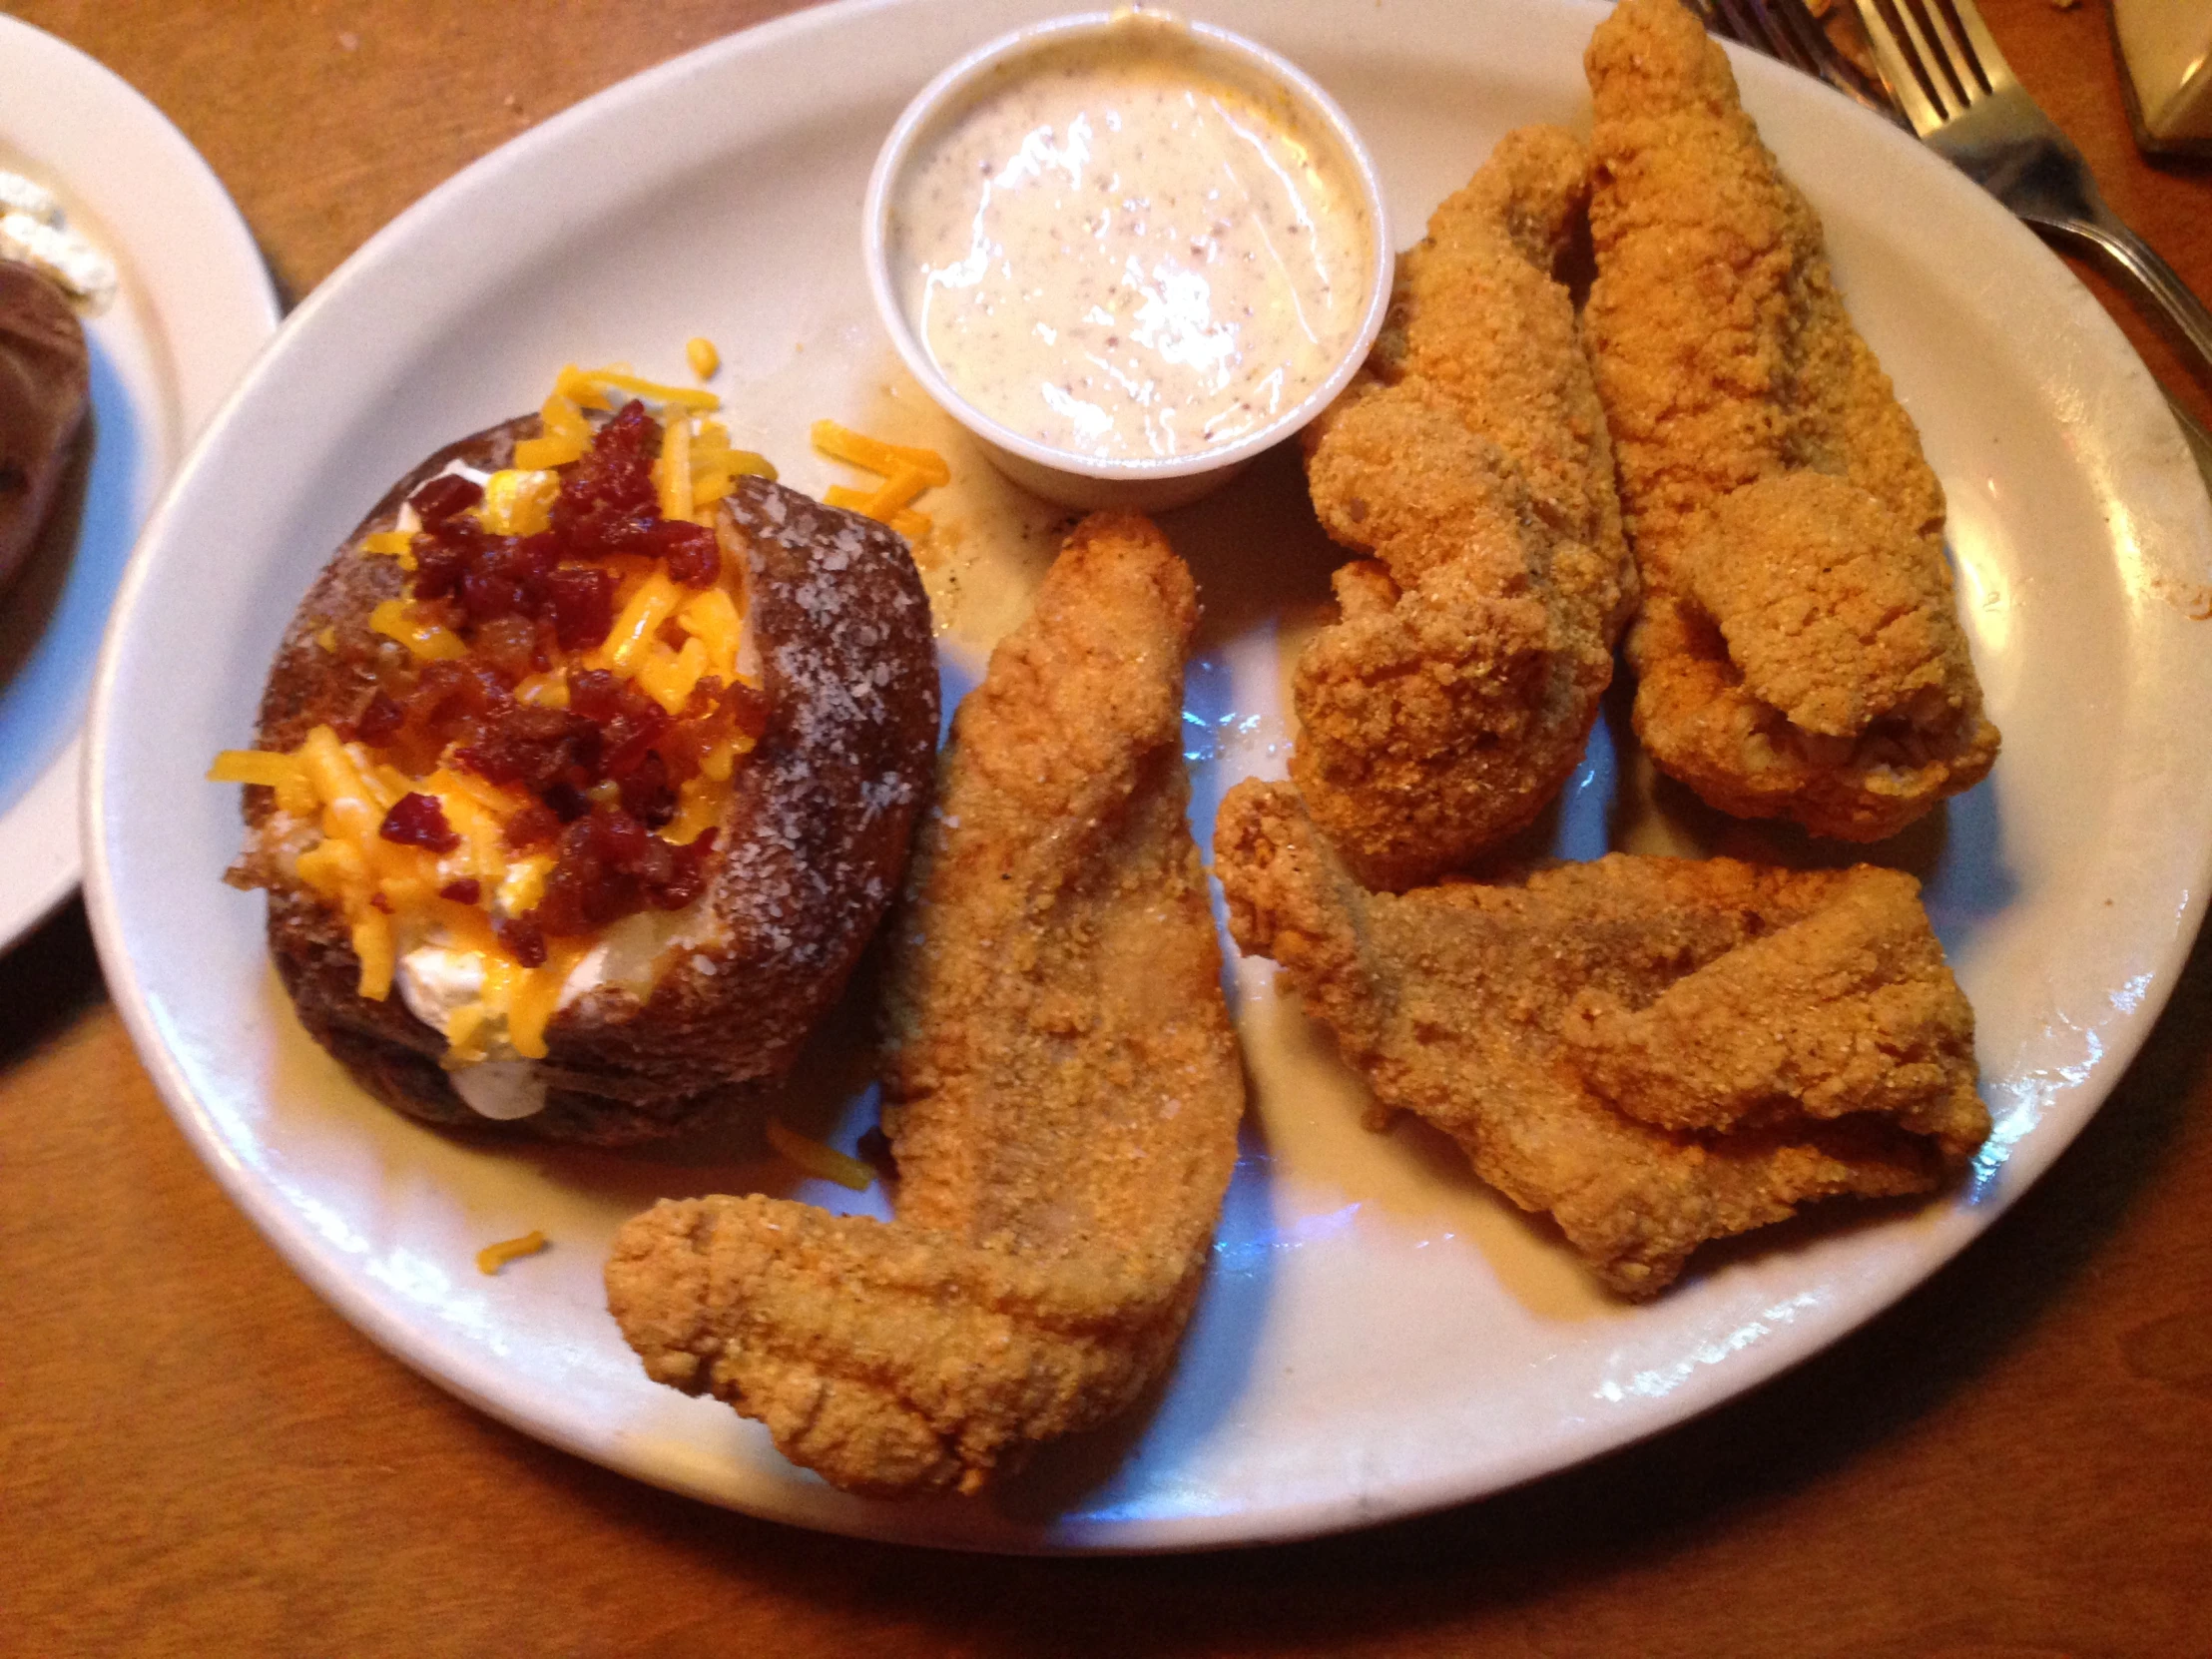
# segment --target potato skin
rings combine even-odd
[[[270,888],[270,950],[306,1030],[391,1106],[427,1121],[601,1146],[665,1138],[731,1113],[788,1069],[811,1030],[835,1000],[899,884],[911,831],[927,797],[938,729],[938,682],[928,603],[904,542],[884,526],[758,478],[742,478],[724,506],[724,528],[746,552],[753,623],[772,711],[764,738],[739,767],[707,893],[717,932],[663,972],[646,999],[604,985],[559,1012],[547,1028],[547,1106],[529,1118],[495,1123],[479,1117],[455,1093],[438,1061],[444,1042],[394,995],[379,1003],[357,995],[358,965],[341,915],[310,892],[276,879],[271,859],[250,847],[242,878]],[[513,444],[537,428],[534,415],[477,434],[436,452],[390,490],[315,581],[287,630],[263,698],[258,746],[288,751],[317,723],[351,720],[375,688],[370,673],[315,643],[325,625],[356,623],[404,582],[395,560],[357,554],[362,536],[390,527],[402,502],[455,459],[488,471],[511,463]],[[247,820],[257,830],[274,809],[270,791],[248,789]]]

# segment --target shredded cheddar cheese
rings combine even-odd
[[[351,931],[351,945],[360,962],[359,990],[361,995],[372,1000],[382,1000],[389,996],[396,957],[390,917],[372,908],[353,923]]]
[[[578,408],[590,408],[604,411],[612,407],[604,387],[593,373],[570,364],[564,366],[557,376],[553,395],[567,401]]]
[[[775,467],[757,452],[731,448],[726,426],[720,421],[701,418],[691,436],[690,451],[694,507],[705,510],[728,494],[737,477],[745,475],[764,476],[773,481],[778,475]]]
[[[564,940],[549,946],[546,963],[540,968],[519,970],[507,1007],[508,1039],[518,1054],[527,1059],[543,1059],[548,1052],[544,1032],[557,1007],[559,997],[569,975],[588,948],[582,941]]]
[[[212,782],[278,788],[295,777],[298,767],[292,756],[274,752],[256,751],[227,751],[219,755],[205,777]]]
[[[766,1137],[774,1150],[807,1174],[831,1181],[855,1191],[862,1191],[872,1184],[873,1172],[867,1164],[791,1129],[776,1118],[766,1119]]]
[[[580,411],[583,406],[605,408],[604,395],[593,392],[598,401],[582,405],[559,386],[540,406],[541,436],[519,441],[514,448],[515,467],[522,469],[551,469],[579,459],[589,446],[592,430]],[[563,369],[562,386],[575,370]]]
[[[467,655],[467,646],[459,637],[440,625],[420,622],[414,618],[404,600],[393,598],[380,602],[371,613],[368,624],[372,631],[396,640],[417,657],[426,660],[458,659]]]
[[[592,666],[609,668],[620,674],[634,675],[656,643],[657,632],[682,601],[682,591],[663,569],[655,569],[642,581],[624,605],[605,642],[591,656]]]
[[[544,1032],[570,971],[588,946],[581,941],[558,941],[537,968],[523,968],[498,939],[484,910],[440,896],[449,875],[462,872],[497,890],[511,914],[534,906],[554,860],[543,852],[509,861],[500,838],[503,822],[521,804],[493,785],[440,766],[423,780],[411,780],[354,745],[342,744],[329,726],[316,726],[293,753],[230,752],[219,757],[210,774],[218,781],[263,784],[276,790],[280,809],[302,817],[318,812],[323,839],[299,854],[294,865],[301,883],[341,906],[360,965],[359,994],[376,1001],[389,997],[399,946],[396,922],[412,923],[410,931],[436,930],[485,959],[485,989],[471,1031],[488,1019],[505,1018],[510,1044],[527,1059],[544,1056]],[[442,861],[424,848],[388,840],[379,833],[386,812],[407,792],[434,797],[462,844]],[[448,1030],[457,1052],[467,1039]]]
[[[826,504],[857,511],[886,523],[909,541],[916,540],[929,532],[932,522],[928,516],[909,510],[892,510],[887,513],[876,509],[878,492],[863,491],[832,485],[825,491],[824,499]]]
[[[562,709],[567,707],[570,698],[565,676],[548,671],[527,677],[516,685],[514,693],[518,701],[540,707]]]
[[[694,412],[707,412],[721,408],[721,399],[716,394],[700,389],[680,387],[653,381],[610,367],[591,371],[588,377],[599,387],[618,389],[663,405],[674,405]]]
[[[496,1276],[507,1263],[543,1252],[548,1248],[548,1241],[542,1232],[534,1230],[526,1235],[492,1244],[479,1251],[475,1258],[478,1271],[485,1276]]]
[[[856,511],[888,525],[909,541],[919,541],[932,527],[928,516],[912,510],[911,505],[925,490],[950,483],[949,465],[935,450],[887,443],[826,419],[815,422],[811,430],[812,441],[823,453],[881,475],[883,481],[869,491],[834,484],[824,492],[825,504]]]
[[[720,781],[704,775],[687,781],[679,790],[679,810],[676,817],[659,832],[673,844],[687,845],[720,822],[725,792],[720,786],[727,783],[727,770]]]
[[[484,498],[477,511],[485,529],[491,534],[521,536],[536,534],[548,528],[551,509],[561,487],[558,474],[549,469],[508,468],[494,473],[484,483]]]
[[[940,454],[930,449],[895,445],[853,431],[832,420],[817,420],[810,431],[815,446],[833,457],[886,476],[902,463],[920,471],[928,487],[939,487],[950,482],[949,467]]]
[[[695,376],[703,380],[710,378],[717,372],[720,366],[719,352],[713,342],[703,337],[694,337],[687,342],[686,353],[687,360]]]
[[[738,664],[744,620],[726,588],[716,587],[702,591],[676,614],[677,625],[702,645],[706,656],[705,672],[716,676],[728,683],[738,678]]]
[[[269,787],[276,792],[278,809],[297,818],[306,816],[315,810],[317,800],[311,785],[294,756],[261,751],[230,751],[220,754],[206,776],[212,782]]]
[[[690,444],[691,422],[687,419],[671,419],[664,428],[662,448],[653,470],[661,517],[671,520],[691,520],[695,510]]]

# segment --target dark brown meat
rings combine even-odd
[[[58,286],[25,265],[0,260],[0,588],[9,582],[35,544],[85,419],[89,393],[89,354],[81,325]]]

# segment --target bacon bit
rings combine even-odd
[[[484,496],[483,486],[458,474],[446,473],[428,481],[411,496],[409,503],[425,526],[441,524],[480,502]]]
[[[724,694],[723,702],[736,731],[749,740],[758,741],[768,730],[772,708],[771,701],[763,691],[743,681],[733,682]]]
[[[461,837],[450,828],[438,799],[411,791],[399,799],[385,816],[379,830],[381,838],[398,843],[420,846],[440,854],[451,852],[461,845]]]
[[[684,908],[705,890],[716,833],[712,829],[684,846],[675,846],[652,833],[644,823],[622,809],[600,807],[566,827],[560,836],[558,862],[546,878],[542,898],[527,916],[549,938],[575,938],[594,933],[629,914],[648,908],[673,911]]]
[[[665,560],[670,577],[683,586],[704,590],[719,581],[721,572],[721,553],[713,531],[700,525],[665,520],[655,531],[653,550]]]
[[[612,627],[617,580],[612,573],[598,567],[574,565],[557,567],[545,577],[558,643],[564,651],[583,651],[603,641]]]
[[[492,1244],[479,1251],[476,1256],[476,1264],[479,1272],[486,1276],[496,1276],[507,1263],[546,1251],[549,1243],[542,1232],[534,1230],[526,1235]]]
[[[404,722],[404,711],[387,693],[379,689],[370,699],[353,725],[353,736],[357,741],[376,747],[385,746],[398,733]]]
[[[539,924],[528,915],[501,920],[494,925],[494,934],[522,966],[533,969],[544,965],[548,952],[544,933]]]
[[[558,835],[562,821],[550,808],[539,802],[531,802],[509,819],[502,834],[502,843],[508,850],[518,852],[550,842]]]
[[[458,903],[472,906],[480,902],[482,889],[480,880],[473,877],[462,877],[440,886],[439,896]]]

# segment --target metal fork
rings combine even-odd
[[[1854,0],[1890,89],[1915,132],[2032,227],[2104,254],[2136,290],[2161,309],[2193,350],[2197,372],[2212,385],[2212,313],[2160,257],[2109,211],[2081,154],[2021,87],[1983,24],[1972,0]]]
[[[1709,33],[1732,39],[1823,80],[1865,108],[1902,127],[1910,127],[1882,81],[1871,78],[1835,47],[1824,27],[1801,0],[1688,0],[1689,9],[1704,23]]]
[[[1934,87],[1922,84],[1872,0],[1855,0],[1889,86],[1877,89],[1833,42],[1802,0],[1685,0],[1710,32],[1782,60],[1914,132],[1967,173],[2025,222],[2052,233],[2086,241],[2107,253],[2141,292],[2163,308],[2194,346],[2208,379],[2212,381],[2212,316],[2164,262],[2105,208],[2080,154],[2019,87],[1968,0],[1949,0],[1976,46],[1983,74],[1949,77],[1941,90],[1950,102],[1938,108]],[[2208,487],[2212,489],[2212,435],[2170,391],[2165,393]]]

